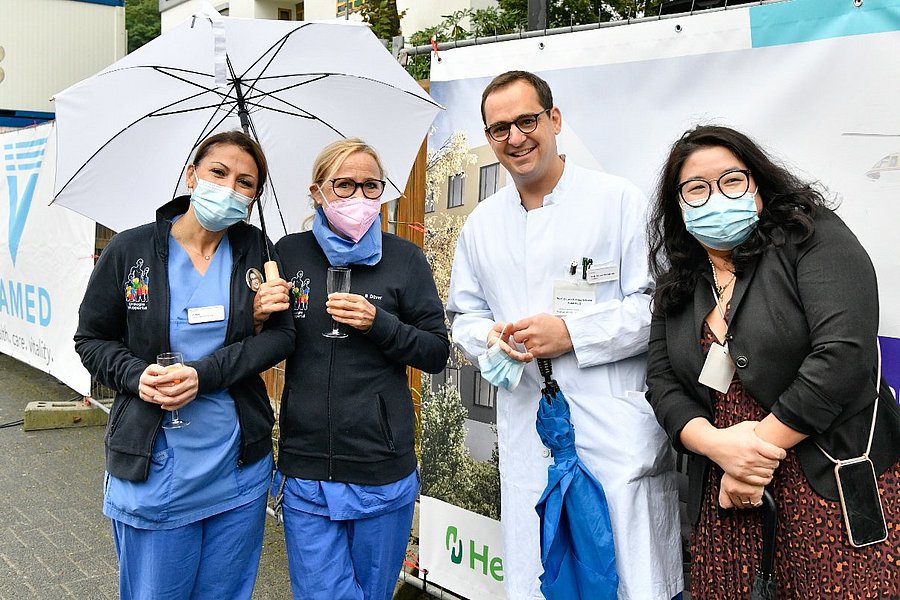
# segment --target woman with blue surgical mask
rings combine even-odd
[[[874,268],[859,240],[828,206],[821,192],[779,165],[745,135],[727,127],[702,126],[689,131],[673,145],[663,169],[650,222],[650,263],[657,277],[648,359],[648,400],[676,448],[688,456],[688,515],[694,527],[691,539],[691,595],[698,598],[749,598],[761,562],[764,517],[763,494],[767,489],[777,505],[774,584],[778,598],[900,597],[900,580],[894,558],[900,553],[900,534],[895,506],[900,505],[900,411],[889,386],[881,378],[878,346],[878,294]],[[842,490],[833,460],[851,461],[856,479]],[[865,528],[846,525],[862,515]]]
[[[118,233],[101,253],[80,309],[75,344],[84,364],[94,378],[117,392],[107,428],[104,514],[111,518],[119,563],[120,597],[127,600],[251,598],[261,555],[268,487],[273,469],[271,433],[274,418],[260,373],[279,362],[294,348],[294,329],[287,313],[276,313],[263,324],[254,321],[255,279],[267,258],[265,235],[246,221],[266,182],[266,159],[256,142],[239,131],[213,135],[200,144],[185,177],[190,196],[180,196],[158,208],[156,222]],[[157,364],[167,352],[181,353],[181,360],[172,366]],[[282,300],[287,307],[287,294],[275,295],[268,302]]]

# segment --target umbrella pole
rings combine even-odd
[[[259,216],[261,229],[264,237],[264,242],[266,262],[263,264],[266,282],[280,277],[277,263],[272,260],[269,248],[269,240],[266,229],[263,207],[260,196],[259,205]],[[243,132],[249,137],[251,137],[249,112],[247,110],[242,88],[240,78],[234,78],[234,85],[238,110],[238,114]]]
[[[544,380],[544,386],[542,390],[542,393],[548,396],[548,400],[559,393],[560,389],[556,381],[552,377],[552,364],[550,359],[544,358],[538,358],[537,361],[538,369]]]

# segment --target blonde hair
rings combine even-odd
[[[359,138],[345,138],[332,143],[325,147],[319,154],[314,162],[312,172],[312,183],[321,186],[326,181],[331,178],[349,157],[356,153],[363,153],[372,157],[381,173],[381,177],[385,177],[385,170],[378,154],[374,148]],[[302,230],[308,230],[311,226],[314,219],[314,215],[304,220]],[[317,205],[315,199],[310,196],[311,208],[316,209]]]

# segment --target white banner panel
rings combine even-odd
[[[77,325],[77,311],[93,267],[95,223],[66,209],[48,206],[53,194],[55,158],[55,137],[53,123],[14,131],[0,135],[0,271],[0,351],[52,375],[81,394],[90,394],[90,377],[74,350],[73,336]]]
[[[869,0],[857,9],[852,2],[793,1],[719,11],[575,33],[441,51],[441,61],[432,60],[431,95],[448,109],[438,117],[429,147],[438,148],[453,132],[464,131],[473,146],[486,144],[480,112],[480,94],[493,76],[510,69],[534,70],[549,82],[563,118],[563,130],[558,140],[559,149],[579,164],[627,177],[651,196],[659,169],[672,143],[686,130],[698,124],[724,124],[749,134],[804,178],[824,184],[841,215],[868,250],[878,274],[881,315],[880,333],[890,382],[896,387],[900,378],[900,270],[895,245],[900,212],[900,114],[895,107],[900,88],[900,0]]]
[[[854,231],[871,256],[878,275],[881,312],[880,332],[887,379],[896,388],[900,382],[900,265],[896,246],[900,209],[900,111],[896,110],[900,89],[900,0],[868,0],[857,7],[850,1],[793,0],[566,34],[472,46],[440,52],[440,62],[433,57],[430,94],[448,110],[439,115],[428,147],[436,150],[457,131],[466,134],[473,151],[481,157],[487,144],[480,112],[481,92],[493,77],[512,68],[536,72],[549,82],[564,121],[558,147],[573,162],[626,177],[652,197],[658,173],[672,143],[697,124],[723,124],[746,132],[803,178],[824,184],[840,215]],[[440,524],[431,524],[432,512],[422,511],[421,555],[439,563],[448,552],[446,508]],[[473,584],[463,582],[446,586],[469,598]],[[476,163],[471,172],[494,161]]]
[[[428,496],[420,496],[420,555],[419,560],[421,568],[427,570],[427,581],[456,592],[471,600],[505,599],[501,536],[499,522]]]

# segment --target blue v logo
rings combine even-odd
[[[8,245],[13,264],[15,265],[19,246],[39,175],[47,137],[34,140],[4,144],[3,148],[6,165],[6,170],[9,198],[9,204]]]

